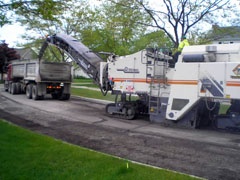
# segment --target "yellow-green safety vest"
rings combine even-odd
[[[189,43],[187,39],[183,39],[185,40],[181,41],[178,47],[178,51],[180,51],[181,52],[185,46],[189,46]]]

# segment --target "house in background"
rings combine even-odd
[[[21,60],[25,60],[36,59],[38,58],[38,54],[31,48],[15,48],[16,52],[20,55],[21,59]]]
[[[214,44],[227,44],[240,43],[240,26],[234,26],[224,27],[220,27],[217,25],[213,25],[212,28],[211,37],[213,45]]]
[[[79,66],[78,68],[74,68],[73,70],[73,74],[74,78],[84,77],[85,78],[90,78]]]

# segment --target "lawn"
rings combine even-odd
[[[93,79],[87,78],[75,78],[74,80],[73,78],[73,83],[93,83]]]
[[[80,96],[90,98],[99,99],[104,100],[113,101],[115,100],[115,96],[108,92],[109,93],[105,96],[104,97],[99,88],[96,84],[94,84],[93,80],[88,78],[76,78],[78,79],[73,79],[73,83],[72,86],[84,86],[93,88],[93,87],[97,89],[95,90],[97,91],[83,88],[76,88],[72,87],[71,90],[71,94],[76,96]]]
[[[104,179],[104,180],[121,179],[154,179],[181,180],[181,179],[185,180],[196,179],[196,178],[182,174],[161,169],[152,168],[150,167],[133,163],[126,160],[110,156],[83,148],[60,141],[47,136],[37,134],[19,127],[10,124],[4,121],[0,120],[0,179],[77,179],[95,179],[99,180]]]
[[[99,89],[99,86],[90,82],[88,83],[89,82],[86,82],[82,83],[73,83],[72,86],[80,86],[78,87],[84,86],[94,88]]]
[[[71,94],[76,96],[80,96],[90,98],[105,100],[111,101],[115,101],[115,95],[111,95],[111,92],[108,92],[108,93],[105,97],[100,90],[100,89],[96,84],[95,85],[91,79],[81,78],[83,79],[79,78],[81,79],[74,79],[73,82],[72,86],[79,86],[79,87],[83,86],[91,88],[96,88],[96,90],[93,90],[84,88],[80,88],[72,87],[71,90]],[[139,98],[136,96],[132,96],[131,100],[136,100]],[[120,100],[120,94],[118,97],[118,100]],[[128,100],[128,95],[127,98]]]
[[[111,95],[111,93],[109,93],[105,96],[102,96],[104,95],[100,92],[102,91],[98,91],[82,88],[73,88],[72,86],[71,90],[71,94],[76,96],[80,96],[90,98],[99,99],[103,100],[114,101],[115,99],[115,95]]]

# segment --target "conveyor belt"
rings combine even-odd
[[[70,55],[75,62],[92,78],[96,81],[95,82],[99,84],[100,63],[101,61],[102,63],[103,59],[93,52],[87,47],[76,39],[68,35],[62,34],[58,34],[51,36],[47,37],[47,38],[40,51],[39,55],[39,59],[41,59],[43,55],[45,50],[47,47],[49,43],[54,45],[63,50],[69,55]]]

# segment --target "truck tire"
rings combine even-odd
[[[4,89],[6,93],[8,90],[9,85],[8,82],[7,84],[5,80],[4,85]]]
[[[39,100],[44,100],[44,95],[40,96],[39,95]]]
[[[69,100],[70,98],[70,94],[62,94],[59,99],[60,100]]]
[[[9,83],[8,90],[8,91],[11,95],[12,91],[12,83]]]
[[[17,82],[19,83],[16,83],[16,94],[21,94],[22,93],[21,88],[21,83]]]
[[[39,100],[40,98],[38,95],[38,90],[37,85],[33,85],[32,88],[32,99],[35,100]]]
[[[28,84],[26,88],[26,95],[28,99],[31,99],[32,97],[32,84]]]
[[[16,93],[17,95],[17,84],[16,83],[12,83],[12,87],[11,94],[15,95]]]
[[[60,93],[53,93],[51,94],[52,98],[53,99],[59,99],[60,97]]]

